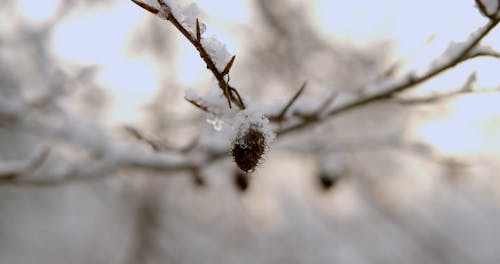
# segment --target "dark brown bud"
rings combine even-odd
[[[232,149],[232,155],[237,165],[242,171],[246,172],[253,171],[260,161],[262,157],[266,150],[267,144],[266,139],[260,127],[252,124],[247,130],[237,137],[233,144]]]
[[[337,184],[340,177],[337,175],[331,175],[324,173],[320,173],[319,177],[318,178],[318,182],[322,190],[327,191],[335,187],[336,183]]]
[[[205,178],[199,174],[194,174],[193,177],[193,182],[194,186],[199,188],[204,187],[207,185]]]
[[[236,171],[233,176],[233,182],[235,186],[240,192],[244,192],[247,191],[248,187],[249,187],[250,183],[249,175],[240,171]]]
[[[201,172],[199,168],[194,168],[191,170],[192,178],[192,182],[195,187],[200,188],[204,187],[207,185],[206,181]]]

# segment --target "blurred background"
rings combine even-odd
[[[263,164],[250,176],[238,173],[229,157],[202,168],[194,173],[129,170],[110,171],[106,177],[47,186],[18,186],[0,183],[0,264],[52,263],[500,263],[500,182],[497,176],[500,166],[500,92],[476,92],[433,103],[410,105],[387,102],[370,105],[334,118],[304,131],[284,136],[272,144]],[[190,88],[201,94],[218,88],[193,47],[171,26],[127,0],[1,0],[0,11],[0,166],[28,160],[46,144],[52,153],[40,169],[50,176],[72,165],[92,166],[93,158],[101,156],[103,142],[112,139],[135,141],[123,133],[123,126],[134,126],[151,136],[180,148],[200,134],[218,133],[206,122],[207,116],[184,100],[184,92]],[[329,92],[360,94],[381,78],[396,78],[408,72],[423,72],[444,52],[450,43],[463,41],[486,22],[471,0],[409,1],[265,0],[243,1],[201,0],[197,2],[208,29],[204,36],[215,35],[237,58],[232,70],[231,82],[246,99],[272,106],[286,102],[305,80],[309,84],[301,103],[318,102]],[[476,89],[500,89],[499,59],[477,58],[450,70],[404,95],[409,97],[427,96],[457,90],[473,78]],[[16,110],[20,100],[44,97],[43,101],[20,122],[6,114]],[[500,30],[495,29],[482,43],[500,51]]]

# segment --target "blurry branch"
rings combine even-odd
[[[148,259],[155,253],[156,247],[156,234],[161,227],[160,220],[161,216],[160,209],[160,205],[157,197],[157,193],[152,182],[148,180],[140,186],[140,190],[136,196],[137,198],[137,205],[135,209],[135,225],[133,245],[130,251],[131,254],[128,258],[130,264],[135,264],[148,263]]]
[[[496,92],[500,92],[500,87],[494,89],[482,90],[458,90],[440,94],[417,98],[399,98],[392,100],[397,103],[403,105],[416,105],[436,103],[444,101],[458,96],[471,94],[490,93]]]
[[[26,98],[22,96],[15,98],[0,97],[0,126],[8,125],[12,125],[18,122],[30,114],[36,111],[45,111],[51,109],[59,109],[58,100],[75,92],[77,89],[86,85],[85,80],[95,73],[95,67],[87,67],[82,69],[81,69],[75,74],[69,74],[59,69],[51,78],[52,78],[47,91],[33,98]],[[67,88],[71,85],[72,89]]]
[[[178,148],[173,147],[168,145],[167,142],[158,139],[154,139],[146,135],[138,129],[134,127],[130,126],[125,126],[124,128],[126,132],[127,132],[137,140],[145,143],[151,147],[155,152],[167,151],[171,151],[181,153],[186,153],[194,149],[198,144],[198,139],[196,138],[189,143],[185,146]]]
[[[285,116],[287,112],[290,108],[302,94],[306,87],[306,83],[305,81],[301,87],[290,100],[284,107],[280,112],[278,115],[273,115],[269,116],[269,120],[273,122],[282,122],[285,118]]]
[[[34,172],[38,168],[42,165],[47,158],[50,152],[48,148],[43,148],[36,156],[29,161],[25,162],[17,162],[9,164],[4,164],[0,166],[0,184],[3,182],[16,180],[21,178]]]
[[[134,127],[125,127],[126,131],[137,140],[150,146],[154,151],[146,151],[139,147],[122,143],[113,142],[107,134],[99,135],[99,127],[89,128],[78,122],[78,118],[73,117],[68,113],[58,113],[68,122],[65,126],[54,128],[42,121],[33,120],[40,134],[50,133],[60,141],[67,141],[72,144],[84,147],[87,152],[94,153],[95,160],[80,162],[79,166],[68,165],[66,170],[55,175],[40,175],[28,178],[18,176],[30,174],[43,162],[47,154],[13,170],[0,173],[0,184],[42,186],[51,186],[73,182],[103,179],[122,169],[139,169],[154,172],[197,172],[209,163],[228,157],[226,151],[205,149],[199,146],[195,141],[186,148],[176,149],[169,147],[163,142],[152,139]],[[308,113],[293,107],[305,89],[305,84],[300,88],[277,115],[270,118],[274,121],[282,123],[285,127],[277,132],[278,137],[323,122],[325,118],[332,117],[378,102],[395,99],[402,92],[411,89],[467,60],[479,56],[491,56],[495,54],[485,49],[477,49],[480,42],[499,22],[500,18],[494,18],[478,31],[471,35],[469,40],[455,47],[453,55],[432,65],[426,72],[420,75],[409,74],[399,82],[390,84],[377,91],[361,95],[349,101],[340,103],[335,107],[334,101],[337,95],[333,93],[317,106],[314,111]],[[202,44],[200,23],[196,20],[196,29],[194,36],[184,27],[170,11],[170,7],[162,0],[158,1],[162,10],[144,3],[137,0],[131,0],[151,13],[159,15],[171,22],[197,49],[210,70],[219,82],[219,86],[224,92],[229,104],[234,103],[241,109],[245,109],[243,101],[235,89],[230,87],[224,76],[229,80],[229,71],[234,62],[234,56],[220,72]],[[25,118],[26,111],[32,108],[47,104],[54,105],[54,101],[48,100],[42,104],[25,102],[16,103],[0,98],[0,118],[4,116],[16,119]],[[475,92],[471,87],[475,75],[471,75],[470,80],[464,89],[448,94],[420,99],[413,99],[413,103],[438,101],[462,93]],[[91,141],[83,135],[82,128],[92,132]],[[199,155],[193,155],[187,152],[198,146]],[[203,104],[193,100],[192,104],[205,111]],[[287,112],[294,110],[293,115],[287,118]],[[285,121],[292,121],[290,126]]]
[[[311,112],[306,112],[299,111],[297,110],[293,113],[295,117],[298,117],[303,120],[311,120],[309,121],[315,120],[319,120],[329,106],[331,106],[334,101],[338,95],[338,93],[333,92],[319,105],[315,111]]]
[[[468,58],[485,57],[500,58],[500,52],[497,51],[489,47],[478,47],[469,53]]]
[[[439,65],[432,67],[425,73],[419,76],[408,74],[406,78],[398,83],[392,85],[372,94],[362,96],[358,99],[352,101],[339,106],[333,109],[326,114],[327,117],[333,117],[368,105],[374,103],[390,99],[392,99],[395,95],[407,90],[413,88],[466,61],[471,58],[470,54],[479,43],[499,22],[500,18],[490,20],[484,27],[479,29],[479,31],[472,34],[469,40],[462,44],[458,52],[453,56]],[[277,135],[281,136],[296,131],[301,130],[312,125],[319,123],[323,119],[315,118],[305,118],[300,123],[287,127],[277,132]]]
[[[201,98],[190,98],[186,96],[185,95],[185,100],[204,112],[212,114],[216,115],[215,114],[215,112],[211,109],[210,108]]]
[[[155,140],[150,138],[146,136],[141,132],[137,129],[131,126],[125,126],[124,128],[126,132],[127,132],[139,141],[145,142],[148,145],[155,151],[160,151],[161,149],[165,149],[165,143],[163,142],[159,142],[159,140]]]
[[[213,59],[202,43],[202,34],[199,20],[196,18],[196,31],[194,37],[189,31],[178,19],[172,12],[172,10],[170,6],[162,0],[157,1],[160,6],[161,10],[153,6],[138,0],[130,0],[149,12],[167,20],[197,49],[201,57],[204,61],[206,65],[218,82],[218,84],[224,93],[230,109],[233,101],[241,110],[246,108],[244,103],[234,88],[230,87],[229,82],[225,80],[225,75],[229,76],[229,72],[235,60],[235,56],[232,57],[222,71],[219,71]]]
[[[119,156],[108,155],[96,160],[85,162],[81,162],[77,165],[72,165],[67,168],[61,173],[37,174],[36,177],[19,177],[15,174],[16,177],[0,178],[0,185],[23,186],[48,187],[54,187],[66,184],[82,182],[90,182],[105,179],[111,176],[116,172],[122,169],[127,170],[139,169],[154,172],[161,172],[165,173],[172,172],[179,172],[192,170],[195,166],[195,162],[183,160],[169,155],[144,152],[136,150],[136,153],[130,153]],[[29,176],[26,171],[22,171],[22,176]]]
[[[500,87],[495,89],[486,89],[480,90],[474,89],[475,84],[477,79],[476,72],[473,72],[467,79],[461,89],[444,93],[430,95],[430,96],[414,98],[395,98],[392,100],[402,105],[413,105],[435,103],[440,102],[460,95],[464,95],[474,93],[487,93],[496,92],[500,91]]]

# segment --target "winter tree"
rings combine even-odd
[[[499,85],[498,75],[500,4],[499,0],[453,1],[394,1],[364,2],[278,0],[233,1],[130,0],[112,1],[51,0],[41,3],[25,0],[4,0],[0,6],[0,263],[499,263],[500,257],[496,239],[500,234],[497,172],[500,164]],[[349,29],[356,29],[360,37],[349,37]],[[446,26],[432,24],[442,20],[450,21]]]

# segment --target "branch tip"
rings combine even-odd
[[[201,32],[200,27],[199,20],[197,17],[196,22],[196,40],[199,44],[201,41]]]
[[[297,100],[302,94],[305,89],[307,85],[307,81],[305,81],[300,88],[289,101],[282,110],[277,116],[271,116],[269,119],[272,121],[280,122],[283,121],[286,114],[289,109]]]
[[[233,55],[230,60],[227,64],[224,69],[224,70],[220,73],[224,76],[228,74],[229,74],[229,72],[235,60],[236,55]]]
[[[130,0],[134,3],[144,9],[151,13],[155,14],[155,15],[159,13],[159,10],[154,7],[147,4],[138,0]]]

